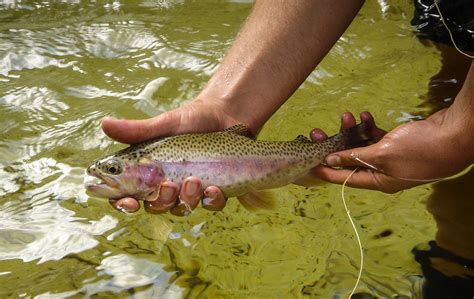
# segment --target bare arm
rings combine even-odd
[[[327,164],[333,167],[361,167],[361,171],[355,173],[348,182],[348,185],[353,187],[379,190],[386,192],[395,192],[418,185],[455,175],[470,165],[474,163],[474,62],[471,62],[470,69],[462,88],[451,106],[432,115],[425,120],[406,123],[396,128],[384,136],[376,143],[367,147],[344,151],[330,155],[326,159]],[[342,184],[352,170],[345,169],[335,169],[324,166],[319,166],[312,172],[317,176],[329,182]],[[347,127],[354,125],[355,121],[348,118],[345,122]],[[359,161],[364,161],[377,169],[370,169]],[[358,158],[358,162],[354,157]]]
[[[134,143],[159,136],[190,132],[216,131],[238,123],[244,123],[250,126],[253,132],[257,132],[266,121],[288,98],[299,86],[322,59],[355,17],[364,0],[303,0],[291,1],[259,0],[256,4],[249,18],[216,72],[196,99],[186,106],[160,115],[150,119],[134,121],[130,120],[116,120],[109,118],[103,119],[102,126],[105,133],[114,139],[126,143]]]
[[[102,128],[107,135],[118,141],[126,143],[135,143],[156,137],[189,132],[200,132],[217,131],[239,123],[247,124],[255,134],[267,120],[292,94],[322,59],[352,21],[364,0],[297,0],[293,1],[273,0],[259,0],[237,38],[217,70],[204,89],[195,100],[180,108],[146,120],[120,120],[105,118],[102,122]],[[169,182],[163,183],[159,198],[155,201],[146,203],[148,212],[165,212],[169,210],[175,214],[183,214],[182,206],[196,207],[202,195],[199,178],[188,178],[186,186],[195,186],[178,191],[175,183]],[[203,191],[206,197],[202,204],[208,209],[222,209],[226,203],[223,195],[214,187]],[[139,204],[131,197],[112,202],[114,206],[131,210],[138,210]],[[177,193],[184,204],[175,204]],[[196,192],[186,192],[192,189]]]
[[[262,0],[257,1],[253,11],[234,44],[228,52],[220,67],[197,99],[213,101],[235,118],[249,125],[256,132],[264,123],[291,95],[324,57],[348,26],[364,2],[359,0],[285,1]]]

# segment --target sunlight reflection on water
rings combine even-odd
[[[69,254],[76,253],[95,247],[98,243],[94,236],[102,235],[109,230],[116,226],[117,220],[110,216],[104,216],[98,221],[89,221],[86,223],[79,222],[86,220],[73,217],[75,213],[67,209],[63,208],[55,201],[47,201],[37,205],[37,203],[42,201],[37,199],[35,204],[30,210],[19,209],[11,204],[7,203],[0,207],[0,238],[2,246],[0,248],[0,259],[20,259],[26,262],[39,259],[38,263],[41,263],[52,260],[59,260]]]
[[[14,297],[59,298],[70,296],[106,296],[140,298],[158,297],[209,296],[273,297],[278,296],[343,296],[353,285],[358,257],[345,216],[339,204],[339,186],[304,189],[292,186],[278,190],[279,204],[275,211],[250,213],[231,200],[223,214],[198,210],[185,219],[164,215],[123,215],[112,210],[106,202],[90,199],[83,191],[83,171],[92,160],[122,147],[104,136],[99,127],[100,119],[107,115],[126,118],[144,118],[178,107],[195,96],[213,72],[250,10],[251,1],[228,1],[218,5],[195,1],[90,2],[86,1],[1,1],[0,6],[0,227],[0,296]],[[368,3],[350,30],[286,105],[270,121],[260,136],[267,139],[291,139],[317,125],[335,131],[340,110],[366,111],[369,100],[378,99],[371,109],[386,128],[414,115],[420,92],[426,88],[425,82],[440,64],[435,50],[424,59],[427,50],[408,35],[403,18],[392,19],[384,1],[384,15],[376,3]],[[412,280],[420,271],[408,253],[415,244],[434,235],[434,226],[424,208],[423,200],[431,190],[427,187],[392,196],[368,191],[351,190],[348,198],[362,230],[368,261],[360,290],[381,296],[412,295]],[[414,55],[413,63],[405,64],[400,62],[400,55]],[[375,237],[388,228],[395,232],[384,238]],[[406,77],[411,72],[416,80]],[[409,10],[405,4],[399,10]]]

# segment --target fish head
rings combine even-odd
[[[99,179],[100,183],[86,183],[85,187],[89,195],[102,198],[117,199],[125,197],[132,197],[139,200],[154,200],[159,189],[159,186],[164,179],[164,174],[162,169],[158,163],[150,159],[141,157],[135,160],[113,155],[96,161],[89,166],[86,171],[88,175]]]

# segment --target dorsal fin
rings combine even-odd
[[[293,142],[306,143],[312,143],[311,140],[310,140],[306,137],[302,135],[298,135],[293,141]]]
[[[249,127],[243,124],[238,124],[233,126],[232,126],[222,131],[223,132],[227,133],[231,133],[247,137],[253,139],[255,139],[255,137],[251,131]]]

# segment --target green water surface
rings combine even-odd
[[[232,199],[223,212],[210,212],[199,208],[188,217],[139,213],[126,215],[113,210],[106,201],[87,197],[83,189],[84,170],[93,159],[122,147],[106,137],[99,128],[100,119],[108,115],[123,118],[146,118],[180,106],[198,94],[214,71],[251,9],[252,3],[245,1],[20,1],[0,1],[0,297],[50,298],[79,297],[108,298],[193,297],[301,297],[342,298],[348,295],[356,281],[360,259],[358,246],[341,201],[341,186],[327,184],[309,189],[291,185],[277,190],[278,207],[271,211],[248,212]],[[322,63],[291,98],[265,126],[259,138],[273,140],[288,140],[317,126],[333,134],[338,130],[340,114],[345,111],[360,112],[370,109],[382,127],[389,129],[427,111],[420,104],[428,89],[428,80],[440,69],[441,61],[437,48],[420,44],[409,24],[413,9],[407,1],[368,1],[351,26]],[[359,229],[364,247],[365,263],[359,290],[377,297],[390,296],[415,297],[421,270],[410,252],[415,245],[434,239],[436,227],[425,206],[432,187],[426,185],[392,195],[348,188],[346,198]]]

